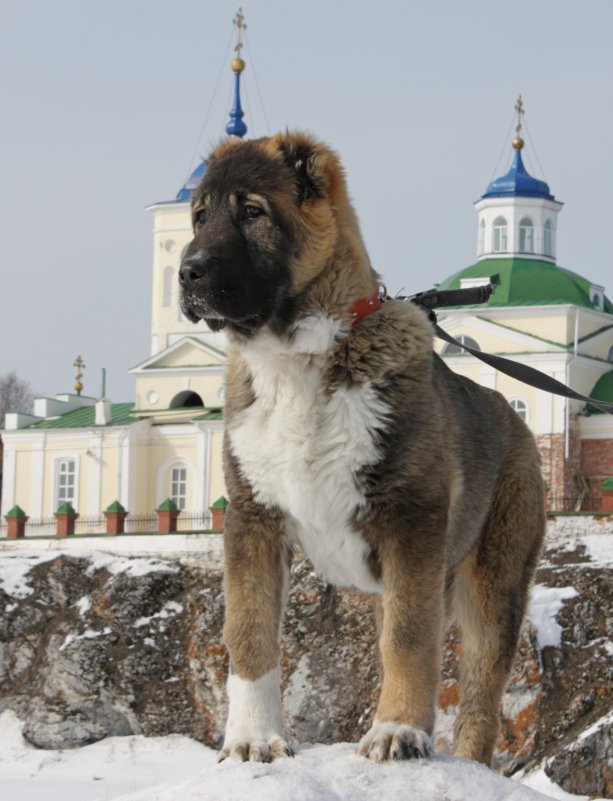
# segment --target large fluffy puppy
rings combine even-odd
[[[336,155],[309,135],[289,134],[246,142],[227,141],[216,149],[193,199],[194,238],[179,269],[184,313],[193,320],[204,319],[214,330],[225,326],[231,343],[227,371],[225,472],[230,498],[225,530],[225,639],[230,652],[229,713],[222,755],[263,761],[292,752],[284,739],[280,693],[279,634],[292,548],[300,546],[327,580],[374,594],[379,606],[382,690],[374,720],[358,751],[376,760],[427,755],[430,750],[445,616],[452,611],[462,631],[461,700],[454,753],[489,763],[496,735],[499,703],[513,654],[544,529],[542,481],[533,437],[503,397],[451,372],[432,351],[433,330],[426,314],[412,304],[394,299],[352,325],[352,306],[377,292],[377,276],[371,268]]]

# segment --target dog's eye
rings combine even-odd
[[[201,210],[197,212],[194,218],[194,223],[197,224],[201,225],[205,223],[206,221],[206,212],[203,208]]]
[[[248,219],[254,219],[258,217],[262,214],[262,210],[259,206],[252,204],[245,204],[244,209],[244,216]]]

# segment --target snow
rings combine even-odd
[[[600,718],[592,725],[583,731],[576,742],[577,745],[595,733],[600,729],[606,726],[609,726],[613,724],[613,709]]]
[[[0,553],[0,585],[7,594],[14,597],[22,598],[32,594],[33,589],[28,583],[26,577],[30,570],[42,563],[57,558],[57,553],[42,553],[36,552],[26,554]]]
[[[69,555],[77,557],[89,556],[94,553],[112,554],[125,557],[140,557],[144,555],[158,557],[166,555],[176,557],[197,557],[200,563],[213,568],[221,568],[223,563],[223,534],[193,533],[186,534],[180,532],[171,534],[130,534],[114,536],[94,536],[76,535],[61,538],[53,537],[28,537],[14,540],[10,540],[0,537],[0,555],[41,553],[48,554],[45,559],[51,559],[61,555]]]
[[[216,752],[180,735],[152,738],[138,736],[111,738],[76,750],[44,751],[34,749],[23,740],[20,722],[12,712],[6,710],[0,717],[0,785],[3,797],[16,801],[126,801],[291,801],[404,801],[410,796],[412,801],[536,801],[552,797],[498,775],[475,763],[455,758],[439,756],[426,761],[375,764],[355,754],[355,745],[344,743],[330,746],[306,745],[299,747],[295,758],[279,760],[271,764],[241,763],[230,759],[218,765]]]
[[[178,567],[167,562],[154,558],[129,558],[117,556],[113,554],[95,551],[88,553],[86,557],[91,563],[86,572],[90,577],[96,571],[100,569],[105,569],[114,575],[124,574],[134,577],[140,577],[152,572],[156,572],[178,573]]]
[[[184,608],[182,604],[172,601],[168,601],[160,611],[150,616],[139,617],[133,624],[136,628],[148,625],[152,620],[161,619],[166,619],[170,617],[181,613]]]
[[[30,542],[30,550],[22,552],[0,547],[0,586],[8,595],[18,598],[23,598],[33,593],[33,589],[28,583],[27,574],[38,565],[57,558],[62,554],[52,550],[34,550]],[[155,571],[178,572],[178,567],[160,559],[152,558],[121,556],[111,553],[94,550],[70,552],[71,557],[87,559],[91,563],[86,572],[91,576],[96,570],[104,568],[115,575],[122,573],[136,577]],[[87,610],[85,599],[81,599],[79,610],[82,615]],[[7,543],[0,543],[3,547]]]
[[[102,630],[86,629],[81,635],[69,634],[65,639],[59,649],[60,652],[64,650],[73,642],[85,639],[94,639],[100,636],[105,636],[111,633],[112,629],[110,627],[106,627]]]
[[[582,536],[580,542],[586,546],[587,552],[590,559],[594,566],[605,568],[613,566],[613,536],[600,534],[587,534]]]
[[[599,799],[587,796],[568,793],[550,779],[541,767],[524,775],[519,773],[516,778],[520,779],[523,785],[531,788],[549,797],[562,801],[604,801],[604,799]]]
[[[584,545],[586,552],[584,558],[579,557],[575,564],[578,566],[586,564],[585,556],[592,567],[605,568],[613,566],[613,535],[607,531],[594,533],[594,524],[591,518],[587,517],[582,519],[574,517],[568,519],[574,527],[570,530],[559,530],[555,528],[548,532],[546,539],[546,549],[553,548],[559,553],[573,553]],[[590,525],[592,530],[577,530],[577,521],[582,522],[584,526]],[[542,564],[549,564],[546,559],[542,559]],[[564,521],[564,517],[557,519]],[[571,566],[567,561],[566,566]]]
[[[91,602],[89,596],[84,596],[78,600],[75,604],[77,607],[81,616],[83,616],[90,610],[91,606]]]
[[[540,650],[547,646],[559,647],[561,645],[562,627],[556,622],[556,616],[564,605],[564,601],[577,596],[578,592],[572,587],[550,587],[536,583],[532,588],[531,598],[527,615],[536,628],[539,646]]]

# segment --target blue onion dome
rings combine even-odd
[[[485,193],[481,198],[508,197],[532,197],[552,200],[556,198],[551,194],[548,184],[531,176],[525,168],[521,154],[521,150],[523,146],[523,140],[518,137],[512,141],[515,152],[511,167],[505,175],[494,180],[489,184]]]
[[[193,191],[198,187],[204,175],[207,165],[207,163],[204,159],[193,171],[185,183],[176,195],[176,202],[190,202]]]

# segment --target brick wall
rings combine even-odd
[[[549,489],[547,496],[549,510],[560,511],[568,511],[573,510],[580,493],[578,478],[582,475],[581,460],[582,445],[579,433],[576,417],[571,417],[570,423],[569,456],[565,457],[566,442],[564,434],[541,435],[536,437],[537,445],[541,458],[543,477]]]
[[[590,482],[592,490],[592,495],[596,508],[600,508],[601,489],[600,485],[607,478],[613,475],[613,439],[586,439],[582,441],[581,456],[581,473],[586,476]]]

